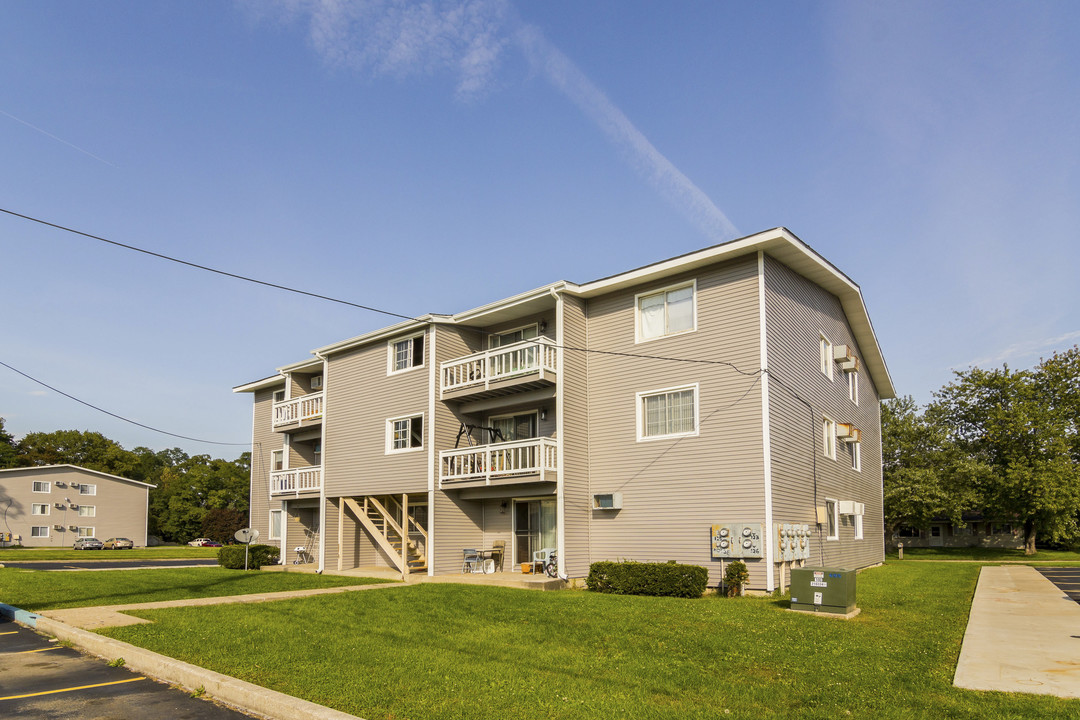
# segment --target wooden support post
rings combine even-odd
[[[409,564],[409,554],[408,550],[409,534],[408,495],[403,492],[402,499],[402,520],[401,524],[402,530],[402,544],[401,548],[402,554],[402,581],[406,582],[410,571]]]
[[[343,538],[344,540],[343,530],[345,514],[344,507],[345,507],[344,500],[339,498],[338,509],[338,524],[337,533],[338,549],[337,570],[340,571],[343,569]]]

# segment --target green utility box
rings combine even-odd
[[[791,598],[791,609],[804,611],[839,614],[843,615],[853,613],[856,609],[856,571],[836,568],[806,567],[802,568],[792,568],[790,588]]]

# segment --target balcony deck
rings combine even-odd
[[[476,400],[551,386],[557,383],[557,366],[559,349],[547,338],[539,338],[520,342],[458,358],[441,364],[440,380],[441,396],[442,400]]]
[[[287,431],[311,427],[317,425],[322,421],[324,402],[324,392],[317,392],[273,404],[273,429],[277,431]]]
[[[322,488],[322,469],[321,465],[277,471],[272,472],[270,476],[270,493],[271,497],[287,495],[298,496],[318,495]]]
[[[556,481],[558,442],[551,438],[536,438],[527,440],[499,443],[450,450],[440,451],[440,485],[441,489],[465,488],[538,482],[552,482]]]

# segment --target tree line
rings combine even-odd
[[[974,368],[956,372],[954,380],[934,393],[932,401],[920,409],[909,395],[882,402],[882,441],[886,532],[890,534],[902,525],[926,529],[932,520],[945,520],[963,528],[965,513],[978,512],[988,519],[1021,526],[1026,555],[1036,552],[1036,539],[1062,544],[1075,544],[1080,538],[1080,350],[1076,346],[1047,358],[1028,370]]]
[[[0,417],[0,468],[71,464],[155,485],[149,492],[148,533],[166,542],[185,543],[197,537],[207,537],[223,542],[231,539],[234,532],[248,524],[250,452],[245,452],[232,461],[201,455],[190,456],[178,447],[156,451],[142,446],[129,450],[98,432],[69,430],[28,433],[18,441],[4,429],[4,419]]]

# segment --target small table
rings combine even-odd
[[[481,549],[477,551],[482,561],[482,570],[485,574],[494,573],[497,566],[501,566],[502,556],[502,549],[498,548],[493,548],[489,549]]]

